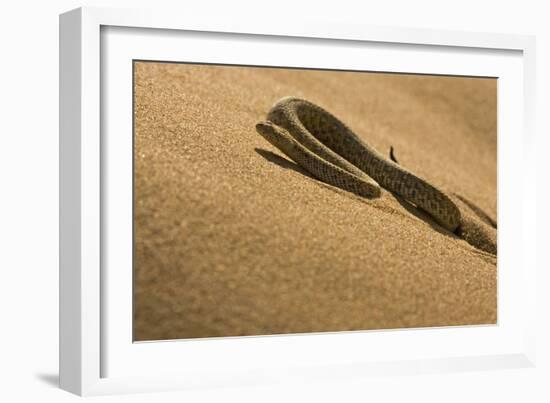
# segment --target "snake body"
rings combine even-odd
[[[364,141],[342,122],[326,110],[306,100],[294,97],[285,97],[276,102],[268,112],[266,120],[257,124],[256,129],[259,134],[319,180],[365,197],[379,197],[381,193],[380,186],[410,202],[427,213],[442,226],[453,233],[461,225],[461,211],[446,193],[394,162],[386,158]]]

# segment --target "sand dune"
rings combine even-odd
[[[401,164],[440,187],[457,193],[474,203],[491,217],[496,219],[496,80],[430,76],[187,65],[139,62],[135,64],[135,234],[134,327],[136,340],[312,332],[496,323],[497,310],[496,258],[480,251],[458,237],[434,226],[425,216],[409,208],[384,189],[379,199],[364,199],[316,180],[259,136],[254,128],[277,99],[289,95],[305,98],[330,110],[384,155],[393,146]]]

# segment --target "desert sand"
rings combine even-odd
[[[315,71],[141,62],[135,62],[134,337],[136,341],[187,338],[487,324],[497,323],[497,259],[453,234],[434,227],[426,217],[406,207],[385,189],[379,199],[365,199],[316,180],[256,133],[255,126],[279,98],[290,95],[305,98],[332,112],[385,156],[393,145],[399,163],[440,188],[461,194],[496,220],[497,186],[496,79],[348,72]]]

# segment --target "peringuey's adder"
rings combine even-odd
[[[461,211],[447,194],[379,153],[360,138],[342,122],[326,110],[308,101],[294,97],[285,97],[276,102],[268,113],[266,120],[257,124],[256,129],[263,137],[302,167],[322,181],[365,197],[379,197],[381,193],[380,186],[400,196],[426,212],[437,222],[451,232],[457,231],[461,223]]]

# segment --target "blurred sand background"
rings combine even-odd
[[[305,98],[331,111],[385,156],[392,145],[401,164],[437,186],[468,198],[496,220],[496,84],[494,79],[257,68],[135,62],[135,181],[134,336],[139,340],[293,333],[496,323],[497,310],[497,281],[496,260],[450,233],[435,230],[427,220],[404,207],[392,194],[384,190],[381,198],[368,200],[317,181],[288,159],[256,133],[254,126],[280,97],[291,95]]]

